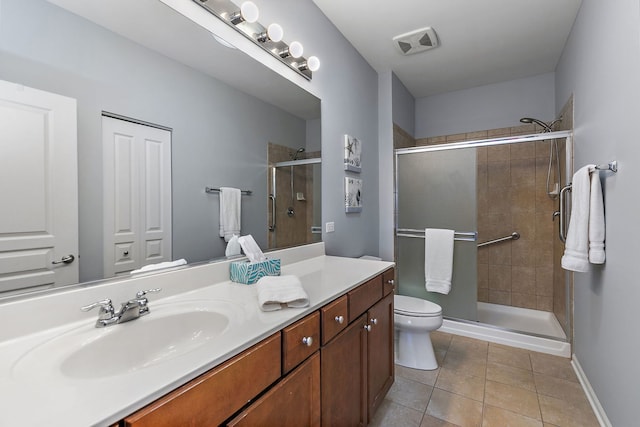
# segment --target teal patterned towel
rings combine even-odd
[[[230,279],[235,282],[246,284],[255,284],[261,277],[268,276],[279,276],[281,267],[281,259],[266,259],[268,260],[258,262],[240,261],[230,263]]]

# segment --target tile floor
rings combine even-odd
[[[476,426],[521,427],[537,426],[544,427],[581,427],[600,426],[572,368],[568,359],[448,334],[436,331],[431,335],[440,367],[433,371],[414,370],[396,365],[395,382],[372,421],[371,426],[434,427]]]

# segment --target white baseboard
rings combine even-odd
[[[598,421],[602,427],[612,427],[612,425],[608,418],[593,389],[575,354],[573,354],[571,363],[576,374]]]

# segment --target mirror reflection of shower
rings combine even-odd
[[[558,197],[561,186],[561,171],[559,159],[559,151],[556,138],[551,140],[546,185],[546,191],[548,198],[555,199]],[[538,119],[528,117],[524,117],[520,119],[521,123],[531,124],[534,123],[543,128],[543,133],[548,133],[553,131],[553,126],[557,123],[562,121],[562,116],[548,124]],[[555,157],[556,169],[554,184],[550,187],[551,173],[554,156],[555,151]]]
[[[320,151],[310,151],[304,147],[294,148],[269,142],[268,157],[269,166],[268,201],[268,241],[269,247],[284,247],[321,241],[320,200],[320,180],[321,166]]]

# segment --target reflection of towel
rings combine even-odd
[[[287,304],[288,307],[296,308],[300,308],[309,306],[309,297],[302,286],[298,277],[293,275],[285,275],[281,276],[265,276],[259,279],[256,284],[258,300],[261,311],[274,311],[282,308],[281,304]]]
[[[599,174],[594,165],[587,165],[578,170],[573,176],[572,189],[572,207],[564,254],[561,262],[564,269],[580,272],[586,272],[589,268],[589,262],[596,264],[602,264],[605,260],[604,242],[605,238],[605,228],[603,200]]]
[[[154,264],[149,264],[144,266],[139,269],[131,271],[130,274],[135,274],[149,272],[157,270],[169,268],[188,264],[185,259],[179,259],[179,260],[167,262],[163,262]]]
[[[444,294],[450,293],[453,265],[454,235],[454,230],[438,229],[425,229],[425,280],[426,290],[430,292],[438,292]]]
[[[241,190],[236,188],[222,187],[220,189],[220,204],[219,227],[219,236],[224,238],[226,243],[234,236],[232,235],[240,235],[241,225]]]

